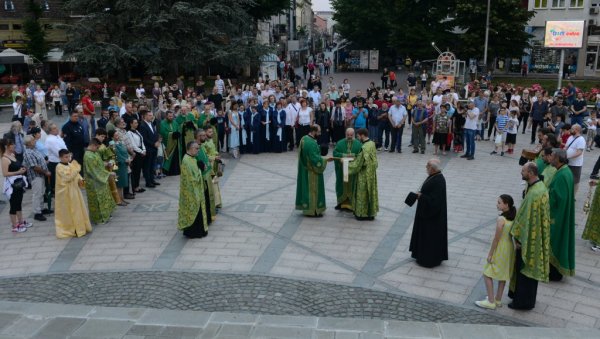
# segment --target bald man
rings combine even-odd
[[[434,158],[427,162],[426,169],[428,176],[417,195],[418,202],[409,249],[412,257],[416,259],[418,265],[429,268],[439,266],[443,260],[448,260],[447,229],[447,215],[446,182],[442,172],[440,159]]]

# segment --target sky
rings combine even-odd
[[[312,2],[313,6],[312,7],[314,11],[329,11],[331,10],[331,6],[329,0],[313,0]]]

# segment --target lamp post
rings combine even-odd
[[[435,44],[435,42],[431,42],[432,47],[440,54],[442,54],[442,52]]]
[[[491,0],[488,0],[487,3],[486,27],[485,34],[484,53],[484,63],[485,71],[487,71],[487,58],[488,50],[489,30],[490,10],[490,4]]]

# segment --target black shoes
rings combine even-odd
[[[40,213],[41,214],[35,214],[34,219],[38,221],[46,221],[47,219],[44,215]]]

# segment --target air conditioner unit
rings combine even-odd
[[[599,14],[600,12],[600,8],[598,7],[593,7],[589,9],[589,14]]]
[[[596,19],[589,19],[588,21],[588,25],[591,26],[597,26],[598,22]]]

